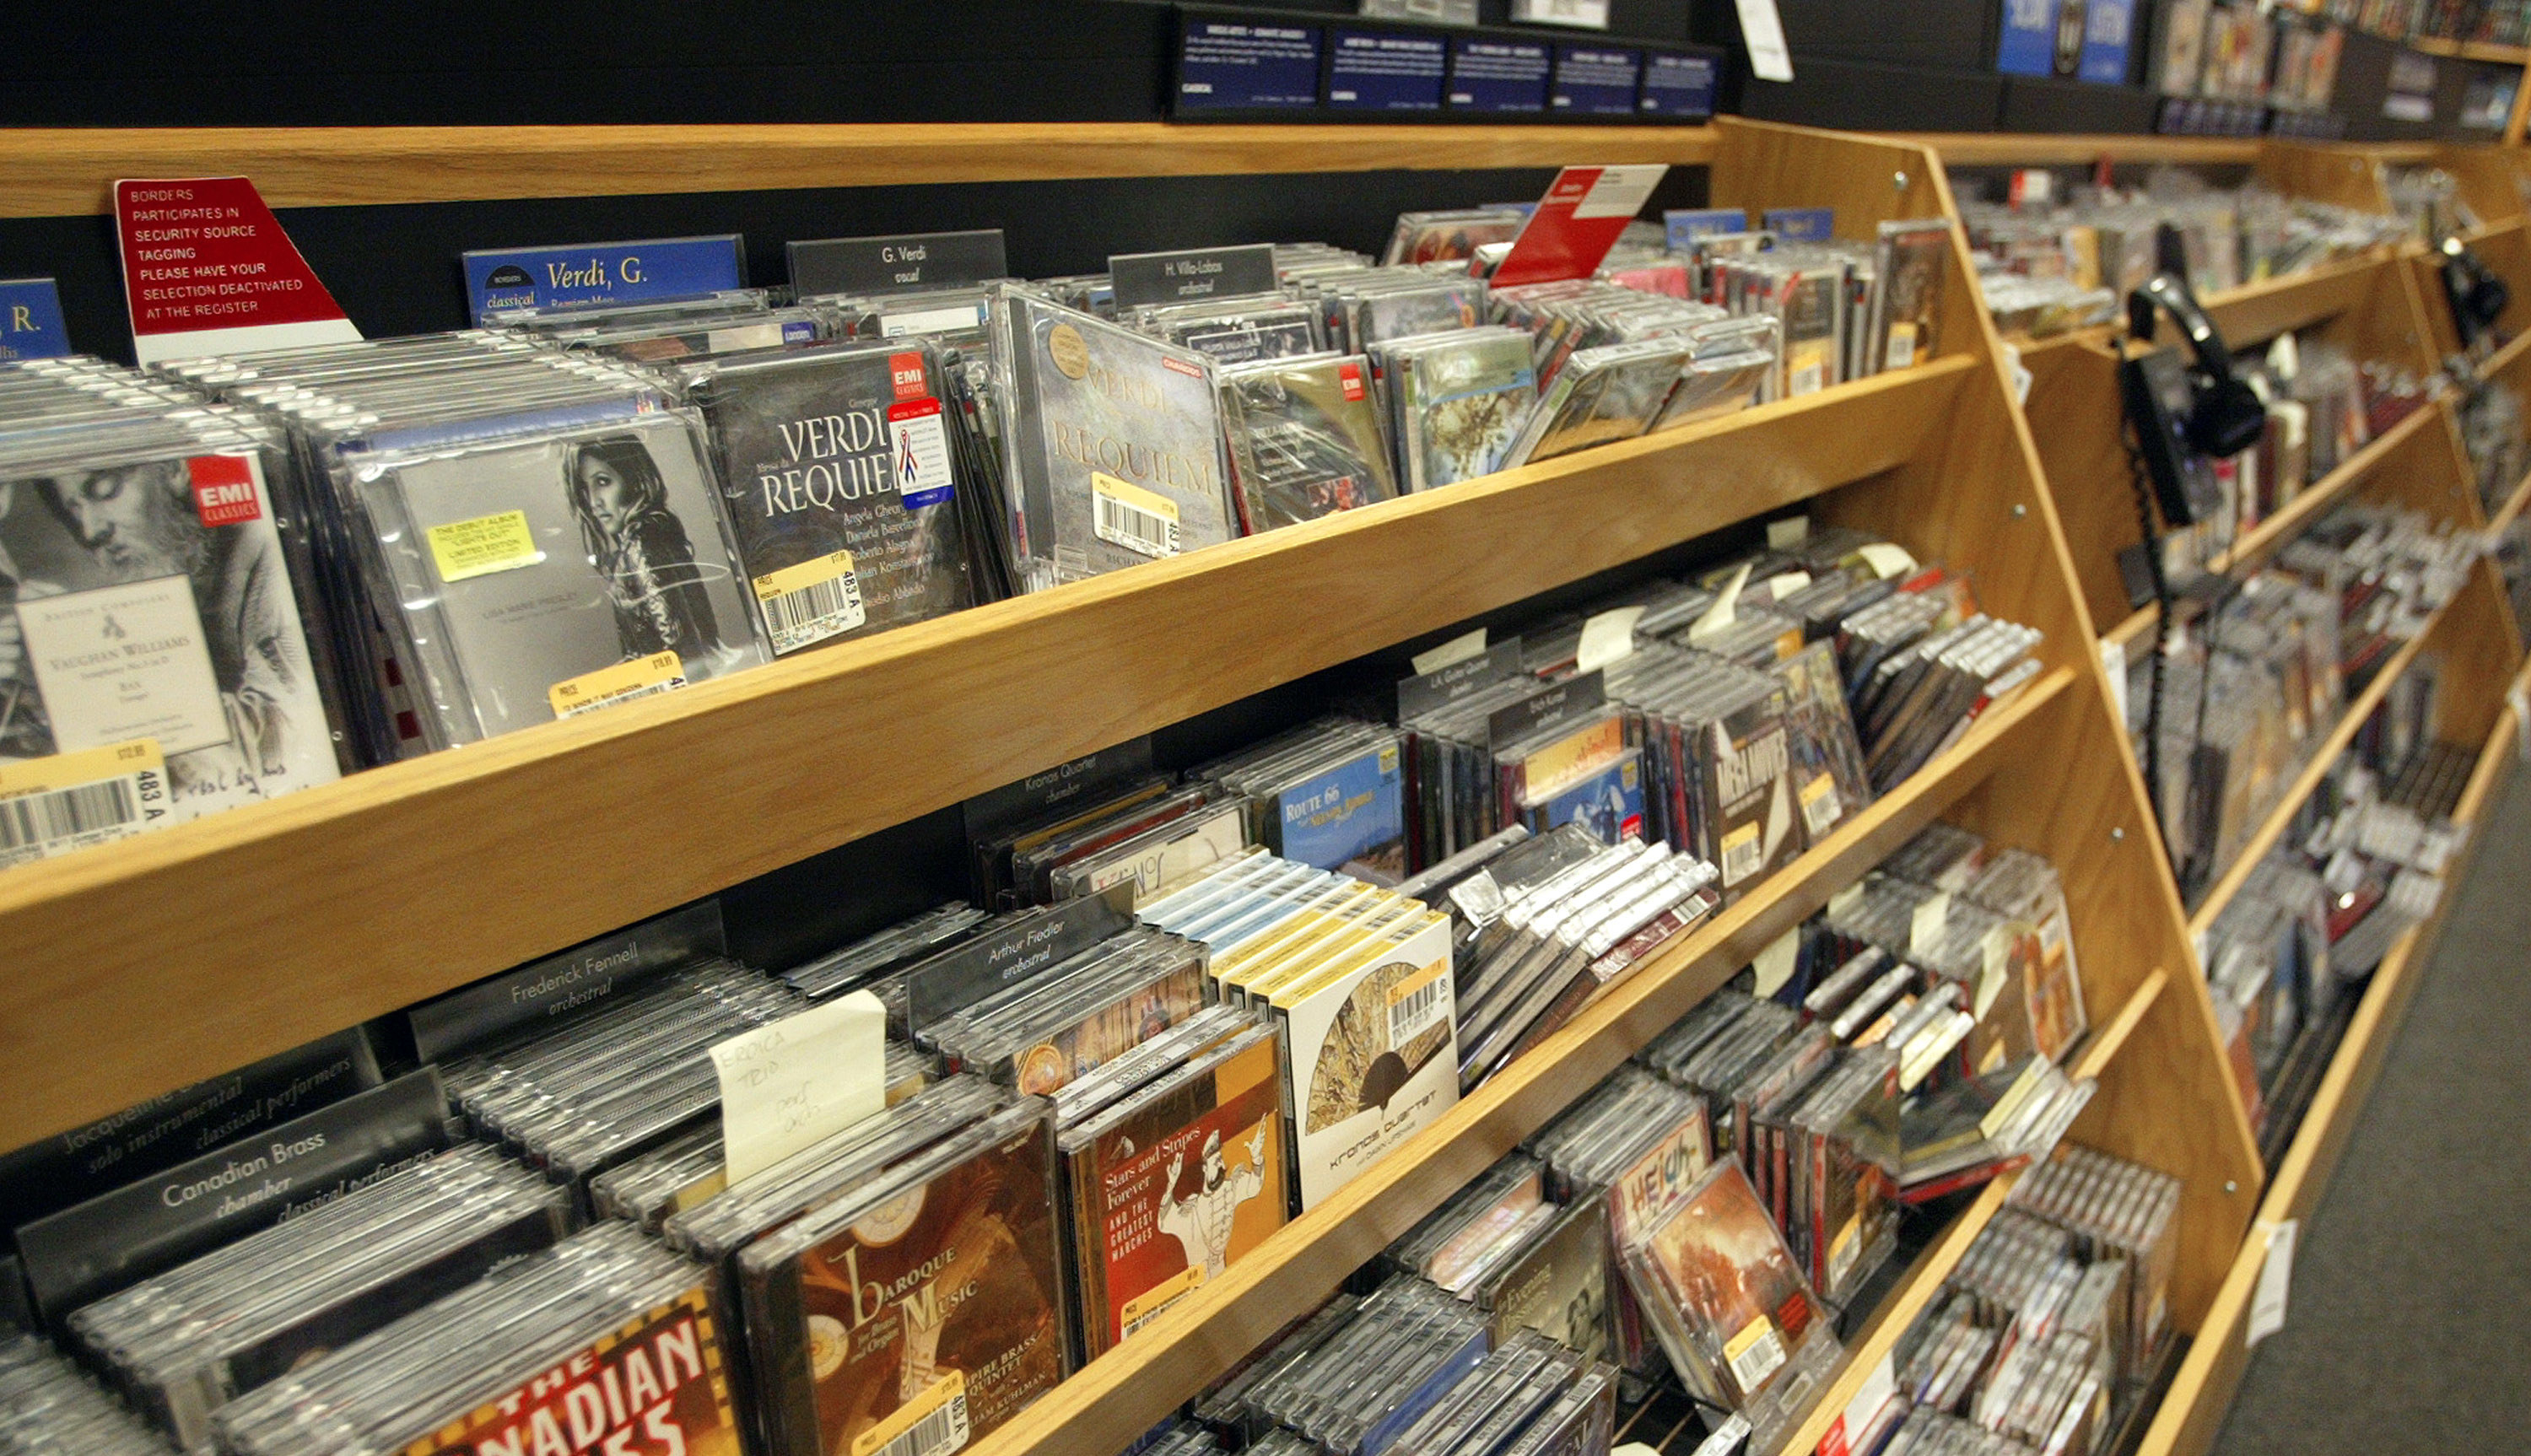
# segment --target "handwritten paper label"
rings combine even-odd
[[[1411,661],[1412,672],[1419,677],[1484,654],[1488,645],[1486,629],[1479,628],[1414,656]]]
[[[874,993],[860,991],[714,1044],[710,1050],[720,1086],[726,1176],[733,1185],[884,1108],[885,1009]]]
[[[2271,1229],[2265,1259],[2255,1291],[2245,1332],[2245,1345],[2253,1346],[2281,1328],[2285,1320],[2299,1220],[2287,1219],[2276,1223]]]
[[[1577,651],[1576,672],[1590,672],[1630,655],[1634,649],[1633,629],[1647,609],[1638,605],[1603,611],[1585,621]]]

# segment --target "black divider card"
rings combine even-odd
[[[267,1058],[229,1074],[169,1092],[105,1119],[56,1135],[0,1157],[0,1229],[11,1228],[106,1193],[379,1084],[382,1076],[366,1035],[357,1027]]]
[[[1442,37],[1340,29],[1335,31],[1325,95],[1331,108],[1390,111],[1439,111],[1447,67],[1446,43]]]
[[[718,901],[708,900],[634,925],[425,1002],[406,1012],[419,1061],[435,1063],[461,1051],[480,1049],[507,1035],[593,1005],[659,973],[705,955],[726,955],[727,943]]]
[[[450,1146],[448,1107],[436,1070],[425,1069],[17,1229],[17,1246],[38,1313],[55,1325],[74,1310],[234,1240],[349,1193]]]
[[[1311,108],[1318,105],[1322,33],[1316,27],[1266,26],[1188,20],[1181,33],[1175,100],[1177,109],[1189,111],[1294,108]]]
[[[1550,66],[1549,47],[1545,44],[1455,36],[1450,43],[1451,66],[1447,99],[1454,109],[1477,112],[1537,114],[1546,111]]]
[[[997,228],[955,232],[789,242],[787,249],[789,274],[796,291],[803,296],[837,293],[870,296],[970,286],[1008,275],[1003,230]]]
[[[1189,303],[1271,293],[1276,287],[1272,244],[1257,244],[1109,256],[1108,267],[1115,302],[1120,310],[1147,304]]]
[[[1549,104],[1559,115],[1631,116],[1636,113],[1642,59],[1640,51],[1590,44],[1558,44]]]
[[[1646,53],[1641,84],[1640,110],[1646,115],[1698,120],[1710,118],[1714,112],[1718,64],[1715,57],[1654,51]]]

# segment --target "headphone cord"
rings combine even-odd
[[[2150,663],[2144,748],[2146,790],[2156,825],[2168,853],[2168,836],[2163,814],[2162,744],[2161,735],[2165,683],[2165,653],[2170,609],[2170,595],[2160,545],[2148,478],[2148,469],[2132,421],[2123,421],[2120,436],[2130,465],[2130,478],[2139,524],[2139,537],[2156,608]]]

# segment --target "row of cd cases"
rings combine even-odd
[[[1809,268],[1746,234],[1747,252],[1684,254],[1593,280],[1490,293],[1464,256],[1391,266],[1315,244],[1275,249],[1269,293],[1198,305],[1118,307],[1104,275],[910,297],[779,303],[762,292],[604,309],[511,311],[491,330],[184,363],[148,376],[78,360],[19,364],[0,383],[0,549],[19,588],[1,607],[26,646],[1,659],[0,753],[47,764],[10,773],[22,810],[0,824],[0,856],[37,859],[323,781],[346,771],[664,693],[800,650],[1677,423],[1841,377],[1786,320],[1784,291],[1727,281],[1753,267]],[[1913,282],[1900,324],[1873,292],[1819,297],[1831,338],[1898,327],[1927,354],[1946,231],[1887,235],[1884,265]],[[46,665],[96,661],[102,624],[140,618],[181,648],[99,684]],[[1419,213],[1399,223],[1406,249],[1438,226]]]

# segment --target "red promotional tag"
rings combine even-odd
[[[162,360],[357,340],[361,336],[311,270],[247,178],[119,180],[114,186],[116,227],[137,357],[144,364]]]
[[[1366,387],[1360,364],[1346,364],[1340,366],[1339,377],[1342,396],[1348,402],[1360,402],[1366,397]]]
[[[903,352],[890,355],[891,380],[895,398],[900,401],[925,398],[928,395],[923,355],[918,352]]]
[[[187,464],[200,521],[205,528],[217,528],[260,519],[261,513],[251,462],[242,456],[212,455],[188,458]]]
[[[1563,168],[1523,228],[1490,281],[1497,286],[1591,277],[1665,174],[1665,164]]]

